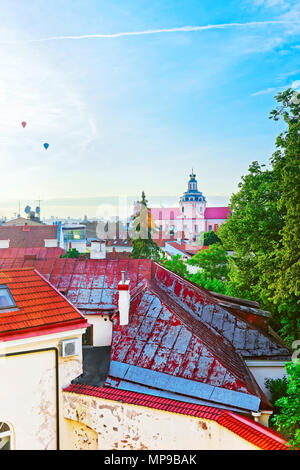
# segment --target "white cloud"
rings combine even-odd
[[[273,92],[277,90],[276,88],[266,88],[268,89],[261,90],[257,92],[251,94],[251,96],[256,96],[268,94]]]
[[[290,87],[298,91],[300,88],[300,80],[297,80],[293,82],[292,83]]]
[[[281,8],[288,8],[290,4],[290,2],[286,0],[252,0],[254,5],[255,6],[259,7],[262,6],[268,8],[280,7]]]

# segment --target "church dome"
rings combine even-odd
[[[180,202],[194,201],[205,202],[206,202],[206,200],[202,193],[203,192],[198,191],[196,176],[192,170],[188,183],[188,189],[183,195],[180,200]]]

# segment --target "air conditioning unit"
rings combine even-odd
[[[72,356],[79,355],[80,347],[80,342],[79,338],[74,338],[70,339],[61,341],[60,346],[61,347],[60,351],[61,357],[67,358],[68,357]]]

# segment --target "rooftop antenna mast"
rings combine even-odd
[[[41,202],[43,202],[40,198],[34,202],[38,202],[38,206],[36,208],[36,214],[38,214],[39,219],[41,219],[40,216],[41,208],[40,210],[41,206]]]

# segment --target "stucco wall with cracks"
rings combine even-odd
[[[42,351],[44,352],[31,353],[23,355],[0,357],[0,421],[9,423],[13,432],[12,441],[12,448],[18,450],[49,450],[56,449],[56,388],[55,355],[54,351]],[[60,406],[61,435],[65,435],[64,427],[66,422],[62,417],[62,387],[66,386],[77,376],[82,373],[82,361],[81,356],[75,356],[68,358],[59,358]],[[23,344],[15,345],[6,342],[4,347],[0,348],[0,354],[6,354],[21,351],[54,347],[59,348],[59,342],[70,337],[82,337],[69,330],[63,338],[43,339],[39,337]]]
[[[98,448],[102,450],[147,449],[153,450],[174,449],[225,450],[230,449],[253,450],[258,448],[213,421],[148,408],[140,406],[121,403],[94,397],[64,392],[63,408],[65,418],[84,424],[95,431],[98,435]]]

